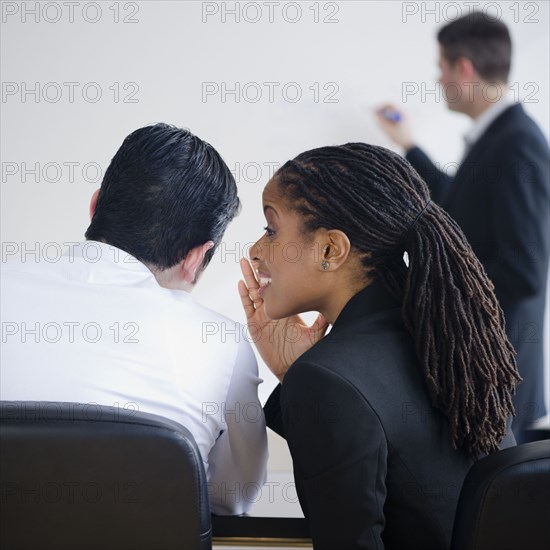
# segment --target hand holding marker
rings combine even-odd
[[[389,103],[387,103],[378,107],[375,112],[377,120],[382,129],[393,142],[403,148],[405,152],[415,146],[415,141],[412,132],[407,114],[401,110],[399,106]]]
[[[393,122],[400,122],[402,118],[401,114],[399,112],[392,109],[386,107],[380,110],[379,113],[386,119]]]

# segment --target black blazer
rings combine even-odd
[[[441,550],[449,547],[457,499],[465,476],[471,464],[466,454],[452,449],[446,418],[431,406],[413,342],[401,319],[400,305],[378,281],[354,296],[343,309],[328,335],[300,357],[289,369],[282,384],[271,395],[265,407],[268,426],[286,438],[293,459],[295,483],[302,508],[309,522],[315,549],[344,550],[348,548],[399,550]],[[516,444],[510,433],[503,446]]]
[[[524,380],[518,387],[515,399],[516,415],[513,426],[516,436],[528,424],[545,415],[543,372],[543,330],[550,240],[550,153],[546,140],[534,122],[524,111],[519,103],[507,109],[491,124],[469,152],[453,178],[438,170],[422,150],[416,147],[408,151],[406,157],[430,186],[433,200],[439,203],[459,224],[485,268],[495,287],[495,291],[505,315],[507,333],[517,352],[518,369]]]

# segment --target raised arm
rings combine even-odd
[[[446,194],[449,190],[452,179],[449,175],[439,169],[431,160],[421,148],[414,146],[407,150],[405,157],[425,181],[430,189],[431,198],[435,202],[441,205],[444,201]]]
[[[441,205],[450,185],[452,178],[437,167],[431,160],[416,144],[407,114],[397,106],[393,104],[385,104],[376,111],[377,120],[381,128],[392,141],[403,149],[406,158],[426,182],[430,188],[432,200]]]

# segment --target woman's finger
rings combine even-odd
[[[310,330],[314,337],[315,341],[317,341],[323,337],[330,324],[326,318],[320,312],[313,324],[311,325]]]
[[[248,287],[248,292],[250,297],[255,305],[259,305],[263,301],[259,293],[260,286],[258,282],[255,274],[248,260],[242,258],[240,262],[242,272],[245,279],[246,286]]]
[[[241,299],[242,304],[244,309],[247,320],[250,320],[254,315],[256,310],[252,299],[249,294],[249,290],[246,285],[244,281],[240,280],[238,284],[238,288]]]
[[[240,261],[240,265],[246,284],[250,292],[253,290],[258,290],[260,285],[257,280],[254,272],[248,260],[243,257]]]

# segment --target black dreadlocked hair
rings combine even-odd
[[[283,165],[273,177],[291,207],[303,217],[303,231],[307,234],[321,228],[342,230],[348,237],[353,250],[358,253],[368,277],[379,278],[392,294],[401,301],[404,324],[413,337],[433,407],[440,409],[448,420],[452,444],[455,449],[465,448],[473,460],[497,450],[506,433],[508,416],[515,413],[511,398],[520,379],[516,366],[515,352],[505,333],[503,313],[494,294],[493,286],[458,225],[443,209],[431,202],[427,185],[407,161],[388,149],[362,143],[350,143],[342,146],[324,147],[305,152]],[[409,266],[402,259],[406,250]]]

